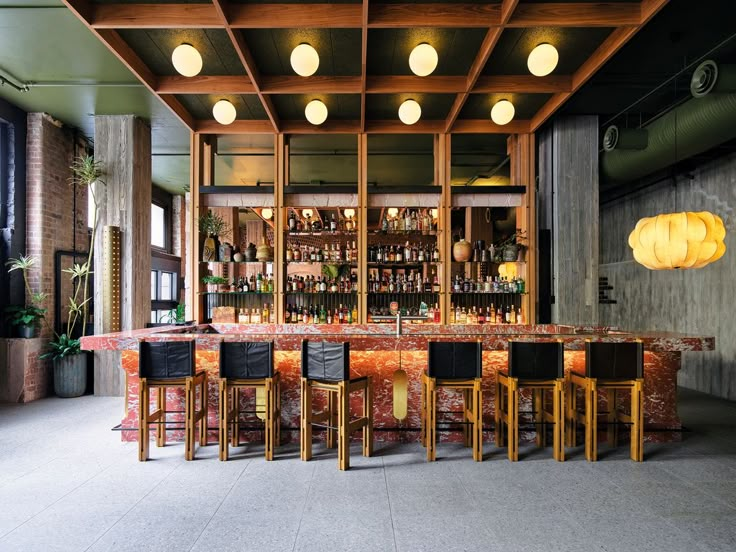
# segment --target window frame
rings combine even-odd
[[[170,254],[172,253],[172,237],[173,233],[172,224],[173,198],[169,193],[161,189],[156,186],[152,186],[152,204],[163,209],[164,215],[164,248],[151,244],[150,246],[152,251]]]

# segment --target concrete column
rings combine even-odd
[[[598,118],[594,116],[559,117],[544,131],[539,134],[539,166],[538,227],[551,230],[552,244],[551,258],[552,270],[552,322],[564,324],[598,324],[599,217]]]
[[[99,227],[95,244],[94,282],[95,290],[95,333],[104,333],[109,330],[103,326],[103,306],[102,295],[104,283],[102,229],[107,225],[119,226],[121,231],[121,298],[120,313],[122,331],[143,328],[150,318],[150,281],[151,259],[150,252],[151,198],[151,127],[141,119],[131,115],[117,116],[95,116],[95,160],[102,162],[105,173],[103,185],[98,185],[96,191],[99,207]],[[103,352],[95,354],[95,394],[122,396],[125,390],[125,380],[121,365],[121,353]]]

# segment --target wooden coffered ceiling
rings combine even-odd
[[[668,0],[614,1],[609,2],[524,0],[414,2],[386,0],[343,0],[331,3],[302,1],[285,2],[202,0],[148,2],[97,0],[62,0],[108,48],[192,131],[208,133],[460,133],[519,133],[535,131],[666,4]],[[559,50],[560,63],[552,74],[542,78],[531,75],[525,67],[528,53],[541,42],[550,42]],[[170,62],[171,51],[184,41],[193,45],[202,53],[204,67],[199,76],[189,78],[178,75]],[[420,42],[432,43],[439,55],[438,69],[428,77],[415,77],[408,68],[408,54]],[[292,48],[307,41],[319,51],[320,67],[312,77],[296,76],[288,63]],[[515,104],[516,116],[507,126],[491,123],[489,110],[498,99],[508,99]],[[227,127],[216,122],[210,113],[215,101],[226,97],[236,106],[237,120]],[[317,128],[306,121],[303,107],[312,99],[322,99],[330,110],[328,120]],[[423,118],[412,126],[401,124],[397,112],[400,102],[410,98],[420,102]]]

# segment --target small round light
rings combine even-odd
[[[491,120],[498,125],[504,125],[510,122],[514,117],[515,113],[515,109],[512,103],[507,100],[499,100],[493,107],[491,111]]]
[[[175,48],[171,57],[174,68],[183,76],[190,77],[196,76],[201,70],[203,66],[202,58],[199,52],[191,44],[183,43]]]
[[[535,47],[529,55],[527,64],[530,72],[534,75],[540,77],[550,74],[557,66],[559,59],[559,54],[555,47],[547,43],[542,43]]]
[[[230,125],[236,118],[236,109],[230,101],[226,100],[219,100],[213,107],[213,116],[217,122],[223,125]]]
[[[303,217],[307,219],[310,219],[313,215],[313,211],[310,209],[304,209],[302,212]]]
[[[428,43],[421,43],[413,49],[409,57],[409,65],[412,72],[418,76],[424,77],[429,75],[436,69],[438,62],[438,55],[435,49]]]
[[[430,210],[431,217],[436,220],[438,217],[438,209],[433,208],[433,209]]]
[[[268,208],[264,208],[263,210],[262,208],[261,215],[263,219],[269,220],[273,217],[273,213],[272,209]]]
[[[346,218],[351,219],[355,216],[355,210],[351,208],[346,208],[348,209],[344,209],[343,213]]]
[[[319,56],[316,50],[310,45],[306,43],[302,43],[295,47],[290,56],[290,62],[293,69],[298,75],[306,77],[314,74],[317,70],[319,66]]]
[[[328,114],[328,110],[325,104],[319,100],[311,100],[305,108],[305,117],[312,125],[321,125],[327,118]]]
[[[398,214],[398,208],[390,208],[387,210],[387,214],[389,218],[396,218]]]
[[[421,106],[414,100],[409,99],[403,102],[399,108],[398,113],[399,118],[405,125],[413,125],[421,118]]]

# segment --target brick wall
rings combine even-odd
[[[87,217],[87,191],[69,183],[71,172],[69,168],[75,156],[84,153],[73,132],[43,113],[30,113],[27,120],[26,225],[26,253],[37,259],[37,269],[32,272],[29,279],[32,290],[47,293],[46,305],[48,325],[42,326],[41,337],[49,338],[53,335],[51,329],[54,319],[54,255],[57,250],[67,250],[86,251],[88,242]],[[30,374],[36,384],[26,391],[24,399],[28,401],[48,395],[51,388],[50,363],[41,361],[31,363],[30,369],[38,373]],[[67,275],[63,275],[61,304],[65,306],[71,287]],[[62,321],[67,320],[62,307]]]

